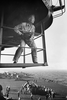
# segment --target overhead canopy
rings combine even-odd
[[[1,11],[0,16],[1,17],[2,10],[4,13],[4,25],[6,26],[13,27],[18,24],[22,23],[23,21],[27,21],[29,16],[33,14],[34,14],[36,19],[35,24],[35,25],[39,23],[41,21],[46,18],[48,14],[48,10],[45,5],[42,1],[43,0],[17,0],[11,1],[13,0],[8,0],[7,2],[5,1],[4,0],[2,4],[0,4],[1,9],[0,13]],[[49,26],[48,24],[46,28],[50,27]]]
[[[40,27],[42,21],[44,24],[44,30],[45,30],[50,27],[50,26],[52,23],[53,19],[52,14],[50,17],[48,14],[49,11],[48,10],[44,3],[43,4],[42,0],[17,0],[11,1],[13,0],[9,0],[5,1],[7,0],[2,0],[2,3],[0,3],[0,20],[3,12],[3,20],[4,18],[3,25],[6,26],[11,27],[13,28],[17,25],[25,21],[27,21],[29,16],[33,14],[35,15],[36,22],[35,20],[35,22],[36,32],[39,33],[38,36],[41,32],[41,25]],[[13,40],[17,39],[18,40],[17,38],[14,38],[19,36],[14,32],[15,31],[10,29],[4,28],[3,31],[3,44],[6,43],[8,43],[9,45],[10,38],[12,42]],[[9,37],[13,36],[13,38],[11,38]],[[0,21],[1,23],[1,19]]]

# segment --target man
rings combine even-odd
[[[11,86],[7,86],[6,89],[6,97],[9,97],[10,87]]]
[[[3,96],[2,89],[3,91],[3,88],[1,84],[0,87],[0,96]]]
[[[36,46],[34,42],[35,26],[33,25],[35,21],[35,17],[36,16],[32,15],[28,18],[28,22],[26,22],[28,23],[24,22],[16,26],[15,27],[14,29],[16,30],[13,30],[21,36],[21,41],[20,45],[17,50],[15,54],[14,59],[13,58],[14,63],[17,63],[19,58],[20,57],[22,52],[23,52],[25,45],[26,43],[31,49],[31,51],[33,63],[37,63],[37,55]]]
[[[6,100],[6,98],[4,98],[2,90],[3,90],[3,88],[1,84],[0,87],[0,100]]]

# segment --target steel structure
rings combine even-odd
[[[32,54],[30,53],[26,54],[25,51],[25,50],[24,51],[23,56],[22,54],[23,58],[23,63],[19,64],[6,63],[2,63],[0,62],[0,68],[6,68],[11,67],[9,68],[20,67],[24,68],[27,67],[42,66],[46,66],[48,65],[47,60],[46,52],[45,37],[45,30],[50,27],[53,21],[53,18],[59,17],[59,16],[63,15],[63,14],[65,11],[65,0],[64,1],[62,4],[62,0],[58,0],[59,2],[59,6],[55,7],[56,6],[52,5],[52,1],[50,0],[51,4],[50,2],[50,6],[48,3],[47,6],[44,2],[47,0],[34,0],[33,3],[33,4],[32,3],[31,0],[25,1],[27,0],[23,0],[23,1],[19,3],[19,0],[16,2],[8,1],[8,3],[6,2],[5,6],[2,2],[2,4],[0,4],[1,11],[0,9],[0,59],[1,61],[1,55],[11,56],[15,56],[11,54],[1,54],[1,50],[4,50],[4,48],[15,47],[17,47],[18,46],[20,41],[16,42],[18,43],[12,41],[17,38],[19,40],[20,40],[20,36],[19,39],[15,32],[13,31],[14,29],[13,27],[19,23],[23,21],[26,21],[28,16],[32,14],[32,13],[36,16],[36,20],[35,24],[36,30],[35,36],[37,36],[37,37],[33,39],[37,39],[41,37],[42,37],[42,40],[43,48],[36,48],[37,50],[37,52],[43,51],[43,63],[34,64],[32,63],[27,63],[25,62],[25,58],[26,56]],[[53,13],[59,10],[60,10],[61,10],[61,14],[58,14],[53,16]],[[25,49],[29,49],[28,47],[24,47],[24,50]],[[31,3],[32,5],[32,6],[31,7]],[[21,12],[22,11],[24,12]]]

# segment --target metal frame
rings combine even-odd
[[[22,67],[22,68],[29,67],[42,66],[47,66],[47,62],[46,53],[45,40],[44,28],[43,27],[43,23],[42,21],[41,28],[41,35],[37,36],[38,37],[34,38],[34,40],[39,38],[42,37],[43,48],[35,48],[40,50],[36,51],[38,52],[43,51],[43,55],[44,63],[32,64],[34,63],[25,63],[25,56],[30,55],[32,53],[25,54],[25,50],[26,48],[31,49],[28,47],[23,47],[24,49],[23,55],[20,56],[23,56],[23,63],[11,64],[13,63],[1,63],[0,61],[0,68],[9,68]],[[2,46],[2,38],[3,32],[3,28],[14,29],[14,28],[3,26],[3,16],[2,14],[1,22],[1,26],[0,30],[1,28],[0,36],[1,40],[0,41],[0,58],[1,56],[2,55],[11,56],[15,56],[11,54],[2,54],[1,53],[1,47],[5,45],[3,44]],[[6,45],[4,46],[8,46],[8,47],[13,45]]]
[[[43,50],[44,48],[43,53],[44,65],[48,65],[47,62],[46,51],[45,38],[45,33],[43,32],[45,32],[43,28],[43,22],[41,25],[41,30],[42,38],[43,48]]]
[[[44,64],[42,63],[37,64],[29,63],[19,63],[15,64],[9,63],[0,63],[0,68],[17,68],[22,67],[20,68],[32,67],[40,66],[44,66]]]
[[[40,35],[35,38],[34,39],[34,40],[37,39],[42,36],[42,38],[43,48],[35,48],[40,50],[36,51],[38,52],[43,51],[43,61],[44,59],[43,63],[34,64],[32,63],[25,63],[25,56],[29,55],[32,53],[25,54],[25,49],[30,47],[23,47],[24,49],[23,55],[20,56],[23,56],[23,63],[22,64],[20,63],[15,64],[9,63],[1,63],[1,55],[11,56],[15,56],[11,54],[1,54],[1,47],[5,45],[3,44],[2,43],[2,38],[3,32],[3,28],[12,29],[12,30],[15,29],[7,26],[3,26],[4,14],[3,10],[2,12],[1,21],[0,34],[0,68],[8,68],[21,67],[23,68],[28,67],[42,66],[47,66],[48,65],[47,62],[46,50],[45,39],[45,34],[44,25],[44,21],[43,20],[40,22],[39,22],[41,26],[41,35]],[[60,16],[65,12],[65,8],[64,7],[64,12],[62,12],[61,14],[57,15]],[[49,17],[45,19],[48,20],[48,19],[51,14],[50,15],[48,11],[48,16],[46,17]],[[12,45],[7,45],[8,47]],[[64,6],[65,4],[65,0],[64,1]],[[56,17],[58,16],[55,17],[53,18],[57,18]],[[14,45],[13,46],[14,48]]]
[[[3,29],[4,28],[0,27],[0,46],[1,44],[2,46],[2,41]],[[1,16],[2,14],[1,19],[1,26],[3,26],[4,14],[3,10],[2,12]],[[1,46],[0,47],[0,63],[1,61]]]
[[[52,18],[56,18],[62,16],[65,12],[66,11],[65,4],[65,0],[64,0],[64,4],[61,3],[63,1],[61,0],[57,0],[61,2],[60,3],[61,10],[60,8],[61,12],[52,16],[54,17]],[[64,8],[61,7],[65,6],[64,7]]]

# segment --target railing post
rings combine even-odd
[[[25,47],[24,45],[23,52],[23,63],[25,63]]]
[[[43,23],[41,25],[41,31],[42,37],[43,49],[43,53],[44,65],[47,66],[48,64],[47,63],[46,50],[45,40],[45,36],[44,32]]]
[[[0,26],[0,64],[1,62],[1,50],[2,42],[3,30],[2,25],[3,27],[3,17],[4,17],[3,13],[4,15],[3,11],[2,9],[1,17],[0,21],[1,19],[0,23],[1,21]]]

